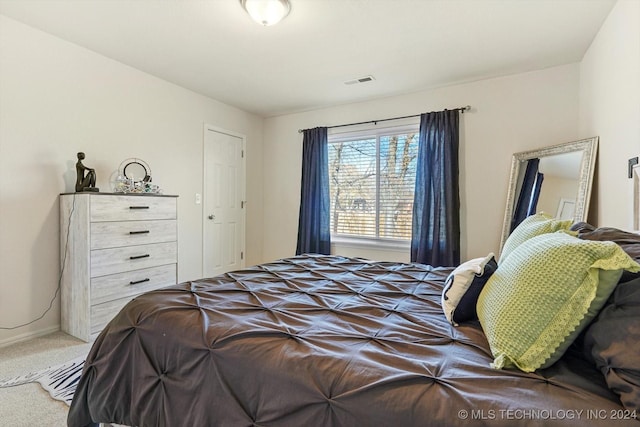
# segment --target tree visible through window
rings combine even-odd
[[[331,212],[331,230],[333,235],[342,235],[373,238],[401,240],[411,240],[412,217],[418,145],[417,129],[409,131],[384,131],[356,137],[329,138],[329,161]]]

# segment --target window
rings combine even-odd
[[[411,240],[412,216],[418,146],[418,124],[409,127],[380,129],[371,131],[329,136],[329,167],[331,210],[331,234],[335,236],[406,241]]]

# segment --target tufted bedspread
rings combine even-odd
[[[513,370],[494,370],[488,366],[493,358],[478,322],[455,327],[448,324],[440,307],[440,293],[449,270],[417,264],[382,263],[342,257],[300,256],[151,292],[134,299],[109,324],[93,345],[69,412],[68,426],[77,427],[108,421],[132,426],[487,426],[613,426],[640,425],[634,420],[615,420],[625,415],[616,395],[607,389],[601,374],[581,358],[568,355],[547,370],[529,374]]]

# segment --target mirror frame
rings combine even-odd
[[[594,137],[522,152],[514,153],[512,157],[511,168],[503,226],[500,246],[501,250],[510,233],[511,221],[514,210],[514,205],[517,198],[516,192],[521,166],[526,160],[573,152],[583,152],[579,174],[579,183],[573,220],[575,222],[582,221],[586,221],[587,217],[595,169],[595,164],[597,155],[598,137]]]
[[[140,161],[136,160],[137,161],[133,161],[129,162],[124,166],[123,171],[124,176],[129,179],[133,179],[127,175],[127,168],[132,167],[136,165],[143,169],[144,171],[144,176],[137,180],[134,179],[134,182],[147,182],[150,178],[149,171],[147,167]]]
[[[118,168],[118,172],[119,178],[129,179],[126,173],[126,169],[130,166],[138,165],[143,168],[145,172],[145,176],[138,180],[134,181],[134,184],[140,184],[147,183],[151,182],[152,178],[152,174],[151,169],[147,162],[139,158],[128,158],[121,162]]]
[[[634,211],[634,233],[640,233],[640,166],[638,164],[632,167],[632,175],[634,183],[633,197]]]

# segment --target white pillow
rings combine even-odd
[[[491,253],[483,258],[477,258],[467,261],[456,268],[446,279],[441,298],[443,310],[446,318],[452,325],[457,326],[461,322],[473,320],[477,319],[476,306],[477,300],[481,291],[485,284],[498,267],[493,253]]]

